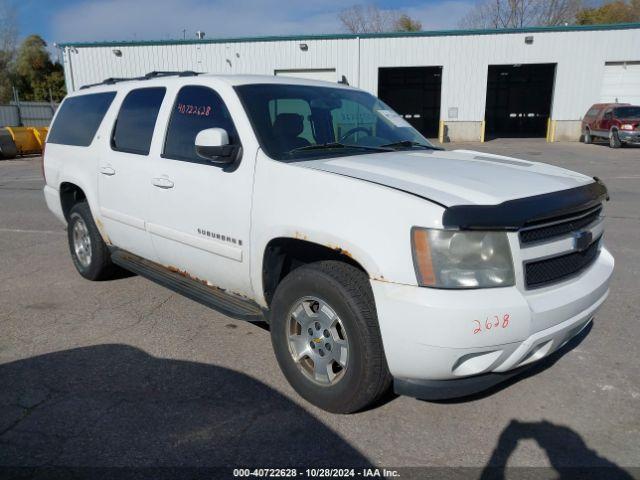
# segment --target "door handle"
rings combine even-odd
[[[100,173],[102,173],[104,175],[111,176],[115,175],[116,171],[112,167],[106,166],[100,168]]]
[[[174,182],[173,182],[167,178],[163,177],[152,178],[152,184],[157,187],[164,189],[169,189],[174,187]]]

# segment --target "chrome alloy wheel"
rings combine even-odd
[[[84,220],[80,216],[76,216],[72,232],[73,246],[76,257],[81,266],[85,268],[89,267],[91,263],[92,253],[91,240],[87,226]]]
[[[334,385],[343,377],[348,365],[349,344],[345,328],[336,312],[323,300],[313,297],[303,297],[294,303],[288,318],[288,342],[291,355],[303,373],[311,380],[321,385],[326,386]]]

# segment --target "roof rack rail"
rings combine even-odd
[[[181,77],[196,76],[200,74],[200,73],[192,71],[153,71],[139,77],[111,77],[97,83],[85,85],[79,88],[81,90],[102,85],[112,85],[122,81],[145,80],[168,76],[177,76]]]
[[[196,76],[200,74],[194,71],[153,71],[148,73],[143,77],[146,79],[168,76],[180,76],[178,77]]]
[[[83,85],[80,89],[80,90],[85,89],[96,86],[103,85],[111,85],[119,82],[138,79],[141,77],[135,78],[110,77],[100,82],[92,84]]]

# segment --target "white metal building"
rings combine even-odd
[[[342,80],[376,94],[428,136],[454,140],[484,140],[485,136],[546,136],[548,140],[577,140],[580,135],[580,119],[592,103],[617,101],[640,104],[640,23],[596,26],[576,26],[498,30],[449,31],[352,35],[348,34],[201,40],[85,43],[67,43],[62,45],[68,91],[112,77],[136,77],[151,71],[183,71],[293,75],[336,82]]]

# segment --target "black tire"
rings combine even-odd
[[[609,146],[612,148],[619,148],[623,145],[619,138],[617,130],[613,130],[610,132],[609,141]]]
[[[11,136],[8,131],[4,129],[0,129],[0,159],[12,159],[16,158],[18,152],[15,144]]]
[[[591,144],[593,143],[593,139],[589,128],[586,128],[583,136],[583,140],[585,144]]]
[[[67,231],[69,248],[74,265],[82,277],[91,280],[105,280],[113,277],[119,269],[111,262],[109,250],[96,226],[88,204],[87,202],[81,202],[74,205],[70,210]],[[83,222],[87,229],[90,246],[90,260],[88,264],[83,263],[76,251],[74,240],[74,228],[78,222]]]
[[[385,358],[372,290],[366,274],[353,266],[337,261],[323,261],[299,267],[286,276],[276,289],[271,306],[271,339],[279,365],[288,381],[301,396],[311,403],[327,411],[335,413],[350,413],[358,411],[377,402],[388,390],[392,380]],[[293,358],[289,348],[289,319],[293,308],[302,298],[310,296],[320,298],[335,311],[344,327],[348,341],[348,359],[342,376],[335,384],[321,385],[311,380]]]

